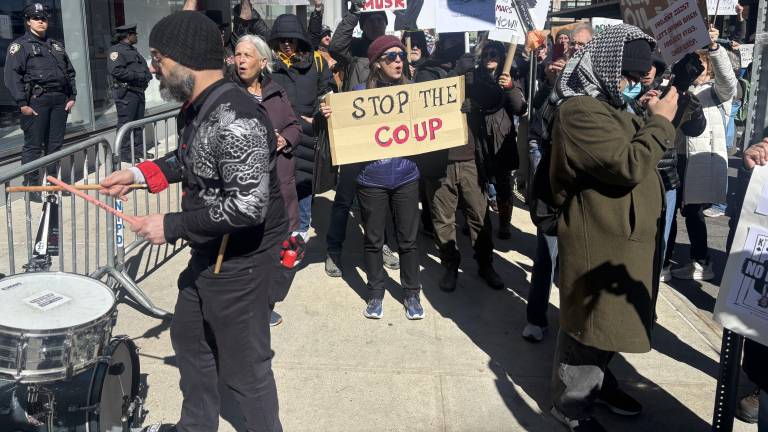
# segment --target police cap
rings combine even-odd
[[[48,8],[43,5],[44,4],[38,3],[34,3],[26,6],[23,10],[24,16],[28,19],[34,17],[38,17],[48,19],[49,15]]]
[[[125,34],[136,33],[137,24],[128,24],[118,27],[116,27],[115,30],[117,34]]]

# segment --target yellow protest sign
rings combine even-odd
[[[329,121],[329,132],[333,165],[340,165],[388,158],[409,156],[463,145],[467,143],[468,135],[466,115],[459,110],[465,98],[464,77],[456,77],[422,83],[388,87],[328,95],[326,102],[333,109]]]

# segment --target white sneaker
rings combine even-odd
[[[672,279],[671,266],[667,266],[662,268],[660,275],[660,282],[670,282]]]
[[[534,325],[530,323],[527,323],[524,328],[522,332],[522,336],[526,341],[537,343],[543,341],[544,334],[547,328]]]
[[[672,270],[671,273],[672,277],[677,279],[692,280],[701,280],[705,281],[713,279],[715,275],[713,270],[711,261],[707,261],[703,264],[698,260],[694,260],[682,267]]]
[[[715,218],[720,217],[725,215],[724,211],[719,208],[715,207],[711,207],[704,210],[703,211],[704,216],[712,218]]]

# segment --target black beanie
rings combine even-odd
[[[151,31],[149,38],[149,47],[153,48],[182,65],[194,70],[209,70],[222,69],[223,65],[224,53],[221,33],[217,25],[209,18],[197,11],[180,11],[165,17],[155,24]]]
[[[625,43],[622,56],[622,71],[631,72],[635,72],[644,75],[651,69],[652,63],[652,49],[650,43],[645,39],[637,39]]]
[[[379,15],[383,17],[384,21],[388,24],[388,19],[386,13],[383,11],[365,12],[363,11],[359,16],[359,25],[362,30],[365,21],[369,18],[375,15]]]

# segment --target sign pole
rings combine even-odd
[[[507,54],[502,72],[505,73],[510,74],[514,56],[516,51],[517,45],[516,41],[509,44]]]
[[[715,397],[714,416],[712,424],[712,432],[731,432],[733,428],[735,411],[738,403],[737,392],[741,362],[742,352],[744,341],[743,337],[729,330],[724,328],[723,331],[720,361],[720,367]]]

